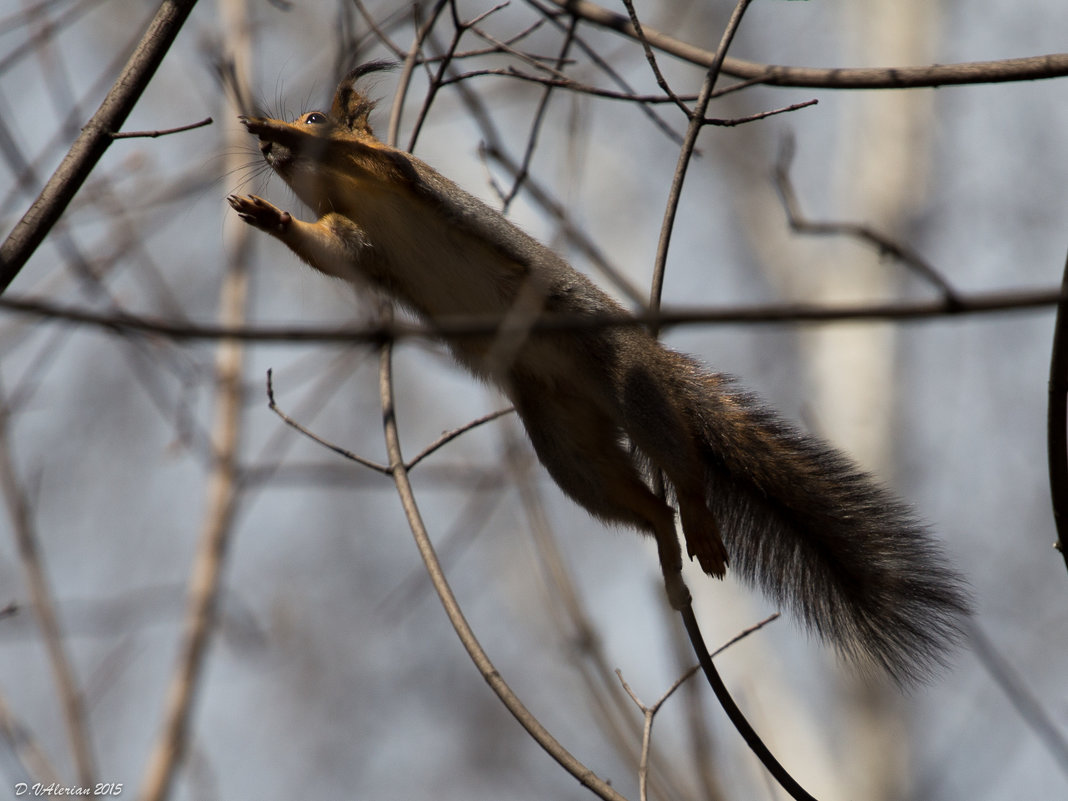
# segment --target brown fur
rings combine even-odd
[[[433,323],[470,316],[501,320],[501,336],[454,339],[448,344],[459,361],[476,374],[499,385],[515,405],[541,461],[565,493],[602,520],[628,525],[655,536],[670,600],[678,609],[689,603],[672,508],[648,488],[651,469],[665,474],[678,507],[687,550],[707,574],[722,577],[730,560],[744,577],[761,585],[774,599],[790,604],[810,627],[833,642],[844,655],[872,660],[901,682],[919,678],[942,659],[968,603],[959,581],[910,510],[837,451],[787,425],[726,376],[708,372],[690,358],[669,350],[637,327],[594,327],[554,333],[529,331],[542,313],[577,317],[624,313],[613,300],[552,252],[421,161],[374,139],[367,117],[374,105],[353,84],[373,66],[351,73],[338,88],[330,113],[312,112],[293,122],[243,117],[270,165],[320,218],[314,223],[301,222],[258,197],[228,198],[243,220],[277,237],[314,268],[354,283],[369,282]]]

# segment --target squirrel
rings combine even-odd
[[[329,112],[309,111],[292,122],[249,116],[240,117],[270,166],[319,219],[304,223],[260,197],[231,195],[226,199],[243,221],[277,238],[314,269],[362,288],[371,285],[433,325],[458,318],[497,320],[498,335],[450,337],[446,343],[457,361],[477,376],[497,385],[514,405],[538,457],[563,492],[602,521],[630,526],[655,538],[669,602],[678,610],[690,604],[673,505],[677,506],[687,552],[709,576],[723,577],[729,564],[778,603],[791,607],[807,626],[854,663],[879,665],[902,686],[924,679],[945,662],[971,606],[964,584],[912,510],[835,448],[796,429],[726,375],[708,371],[694,359],[666,347],[642,327],[623,325],[548,330],[535,322],[551,314],[579,320],[626,314],[619,304],[559,256],[416,157],[375,139],[368,120],[375,103],[357,89],[359,79],[388,65],[376,61],[356,67],[340,81]],[[660,471],[670,486],[667,501],[650,489],[652,471]]]

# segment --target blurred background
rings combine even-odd
[[[112,331],[0,310],[0,442],[7,512],[0,521],[0,789],[53,777],[70,786],[89,776],[144,796],[179,663],[190,586],[218,586],[217,614],[191,686],[186,749],[168,798],[534,799],[592,797],[525,734],[491,693],[460,646],[427,580],[390,477],[326,451],[267,409],[266,371],[271,368],[278,407],[322,437],[377,463],[385,463],[376,350],[337,342],[224,342]],[[401,109],[396,142],[508,215],[630,305],[648,295],[661,220],[687,120],[674,104],[613,99],[488,73],[438,87],[439,56],[453,53],[446,77],[489,70],[545,75],[531,59],[543,60],[579,83],[640,95],[662,95],[639,43],[572,17],[548,1],[421,3],[200,2],[124,128],[152,132],[213,118],[214,124],[163,137],[117,140],[7,294],[110,315],[118,311],[188,325],[356,327],[377,320],[374,302],[312,272],[280,244],[244,229],[224,201],[228,192],[256,193],[310,220],[283,182],[267,175],[254,142],[236,122],[235,84],[276,117],[327,106],[343,64],[406,54],[422,29],[426,65],[373,78],[375,133],[386,139],[391,108]],[[786,616],[727,650],[717,661],[737,700],[785,767],[818,799],[1058,799],[1068,793],[1066,576],[1050,511],[1045,449],[1046,395],[1053,311],[1046,309],[892,322],[689,325],[665,330],[665,341],[742,380],[785,414],[844,449],[915,505],[972,585],[977,609],[969,642],[935,681],[904,694],[879,676],[858,676]],[[938,289],[857,239],[792,234],[772,177],[785,149],[793,149],[789,178],[809,218],[864,223],[923,255],[960,294],[1057,287],[1064,266],[1068,209],[1068,83],[1064,79],[900,91],[752,87],[714,100],[709,114],[727,120],[816,98],[818,105],[744,125],[705,128],[687,178],[667,265],[663,306],[730,308],[793,302],[825,305],[939,298]],[[466,615],[502,675],[566,748],[629,799],[637,799],[641,716],[613,671],[651,705],[694,660],[660,588],[655,549],[632,532],[604,528],[563,496],[536,462],[517,420],[507,415],[454,439],[411,471],[417,500]],[[0,231],[11,230],[106,93],[157,7],[141,0],[6,0],[0,8]],[[907,66],[1039,55],[1067,50],[1061,0],[757,1],[748,10],[730,55],[762,63],[822,67]],[[783,798],[697,679],[666,702],[653,727],[653,799]],[[408,339],[395,348],[397,416],[409,458],[447,432],[507,403],[454,366],[439,343]],[[721,643],[777,610],[749,587],[689,575],[709,645]],[[645,25],[714,51],[732,6],[711,0],[638,7]],[[675,93],[696,95],[705,70],[660,52],[656,61]],[[44,590],[61,636],[47,636],[35,597]],[[196,561],[206,536],[223,558]],[[219,370],[240,378],[229,394]]]

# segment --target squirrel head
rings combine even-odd
[[[292,122],[268,118],[243,116],[239,118],[249,132],[258,137],[260,150],[267,162],[307,205],[321,214],[345,205],[344,199],[366,181],[389,181],[397,178],[397,151],[375,139],[368,119],[376,103],[357,89],[357,82],[367,74],[392,68],[391,62],[375,61],[355,67],[339,82],[329,112],[315,110],[304,113]]]

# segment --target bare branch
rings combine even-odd
[[[60,778],[36,738],[23,722],[16,717],[9,707],[4,696],[0,694],[0,733],[10,751],[19,761],[28,774],[43,783],[61,783]]]
[[[1066,261],[1062,281],[1063,299],[1058,306],[1051,350],[1048,398],[1047,445],[1053,514],[1058,536],[1057,547],[1068,566],[1068,488],[1068,258]]]
[[[194,700],[202,675],[208,642],[214,625],[222,572],[238,501],[237,463],[242,410],[241,375],[244,347],[238,341],[226,339],[220,341],[216,359],[216,404],[214,429],[212,433],[213,463],[207,482],[205,515],[190,576],[186,615],[179,658],[168,688],[162,731],[150,756],[143,781],[141,795],[142,801],[162,801],[168,794],[177,767],[181,764],[189,739],[189,724]],[[222,286],[223,323],[238,324],[243,321],[248,285],[247,266],[239,256],[234,262]]]
[[[682,673],[653,705],[646,706],[623,678],[622,670],[615,671],[623,688],[638,708],[642,711],[644,720],[642,736],[641,755],[639,769],[639,787],[641,800],[646,801],[648,797],[647,787],[652,743],[651,737],[654,718],[667,700],[701,668],[701,664],[696,664]],[[754,633],[778,618],[780,614],[776,613],[745,629],[715,651],[712,656],[718,655],[736,643]]]
[[[162,4],[133,54],[98,110],[88,122],[64,159],[38,197],[0,247],[0,294],[6,289],[58,219],[113,140],[111,134],[119,130],[137,100],[145,89],[195,4],[197,0],[166,0]]]
[[[964,304],[964,300],[957,291],[933,266],[914,251],[866,225],[854,223],[811,221],[803,215],[789,176],[794,150],[792,139],[787,139],[783,145],[779,159],[774,171],[774,178],[790,227],[797,232],[816,235],[841,235],[853,237],[871,244],[883,254],[899,261],[941,291],[947,310],[952,311]]]
[[[785,770],[756,733],[734,701],[718,673],[708,652],[691,605],[681,611],[686,630],[707,680],[721,705],[735,727],[752,750],[784,790],[797,801],[816,801],[813,797]]]
[[[694,108],[690,114],[690,120],[680,152],[663,218],[654,265],[649,307],[653,310],[660,308],[668,252],[686,173],[696,145],[696,141],[704,122],[706,112],[727,51],[745,12],[752,0],[738,0],[707,73]]]
[[[1068,53],[989,61],[914,67],[866,68],[814,68],[767,65],[734,58],[725,59],[723,72],[753,83],[780,86],[841,89],[898,89],[970,84],[1039,80],[1068,75]],[[628,18],[585,0],[548,0],[571,14],[636,40],[640,37]],[[645,39],[654,47],[689,62],[703,66],[711,66],[716,56],[713,52],[691,45],[645,26],[643,30]]]
[[[83,694],[79,688],[73,664],[64,642],[62,630],[33,522],[29,501],[23,488],[19,485],[8,437],[9,410],[0,405],[0,489],[7,507],[33,610],[39,625],[60,700],[68,737],[76,765],[79,782],[84,786],[92,786],[96,773],[87,713]]]
[[[278,407],[275,400],[273,384],[273,370],[267,369],[267,385],[268,407],[283,420],[286,424],[320,445],[349,460],[386,475],[390,474],[390,468],[358,455],[321,437],[291,418]]]
[[[407,463],[406,467],[410,471],[421,461],[448,443],[470,430],[514,412],[514,407],[508,407],[484,415],[444,434],[421,451]]]
[[[400,79],[393,99],[388,126],[387,143],[395,146],[398,140],[401,119],[404,103],[414,70],[424,43],[437,19],[444,7],[447,0],[439,0],[435,4],[427,21],[420,26],[408,50],[403,62]],[[413,132],[413,142],[417,133]]]
[[[188,749],[194,701],[202,682],[208,645],[215,626],[225,559],[233,533],[240,493],[239,460],[244,402],[242,381],[245,353],[244,343],[229,338],[218,341],[214,366],[214,417],[211,434],[211,460],[205,488],[205,509],[190,575],[178,659],[167,686],[161,730],[147,760],[140,793],[140,801],[163,801],[169,794],[178,768],[182,765]],[[224,326],[240,326],[246,321],[249,290],[249,230],[241,226],[228,241],[228,258],[219,291],[219,318]],[[231,34],[234,83],[237,96],[245,96],[251,47],[245,4],[225,1],[220,7],[223,29]],[[239,135],[236,127],[229,129],[231,136]]]
[[[792,112],[817,105],[818,99],[811,99],[778,108],[764,111],[737,118],[726,119],[714,118],[705,118],[703,123],[723,127],[731,127],[765,119],[780,114]]]
[[[213,124],[213,120],[210,116],[200,121],[175,128],[160,130],[110,133],[111,139],[142,138],[154,138],[192,130]]]
[[[515,174],[511,190],[504,196],[502,204],[502,211],[506,213],[529,174],[529,170],[550,98],[553,90],[553,86],[545,86],[537,106],[527,139],[527,143],[521,164]],[[566,62],[568,53],[575,39],[576,19],[572,21],[565,34],[564,41],[555,65],[557,71],[561,70]]]
[[[653,73],[658,86],[664,91],[665,95],[673,101],[687,117],[691,116],[690,110],[670,87],[660,69],[651,45],[645,35],[632,0],[624,0],[630,21],[636,37],[641,44],[648,64]]]
[[[480,673],[508,710],[539,745],[555,760],[584,786],[606,801],[626,801],[624,797],[564,748],[525,706],[496,669],[471,629],[445,576],[417,506],[401,449],[394,402],[391,359],[392,347],[387,344],[381,350],[380,391],[382,401],[384,430],[391,471],[411,530],[431,581],[450,621],[465,649]]]
[[[531,331],[563,331],[625,326],[656,326],[660,328],[695,325],[827,324],[849,322],[918,321],[958,316],[1042,310],[1056,305],[1068,297],[1068,289],[1050,288],[1042,289],[1009,289],[964,294],[953,305],[943,299],[864,302],[829,306],[800,303],[783,303],[715,308],[673,309],[628,315],[592,315],[588,316],[544,315],[531,325]],[[381,323],[365,326],[329,327],[301,326],[233,326],[172,322],[157,318],[120,313],[101,313],[45,301],[0,298],[0,309],[59,322],[86,325],[124,335],[138,334],[159,336],[178,341],[214,340],[228,338],[249,342],[290,344],[327,343],[375,345],[407,339],[443,339],[491,334],[499,330],[499,318],[460,317],[432,328],[423,325],[399,323]]]
[[[545,603],[562,639],[570,645],[567,652],[581,679],[599,727],[625,764],[638,764],[642,753],[633,745],[641,730],[634,724],[630,706],[615,677],[595,622],[586,609],[581,590],[568,566],[546,514],[536,481],[533,476],[529,449],[521,445],[509,429],[505,448],[510,469],[509,478],[517,488],[543,578]],[[686,795],[676,771],[668,767],[652,771],[649,780],[651,790],[658,798],[682,798]]]

